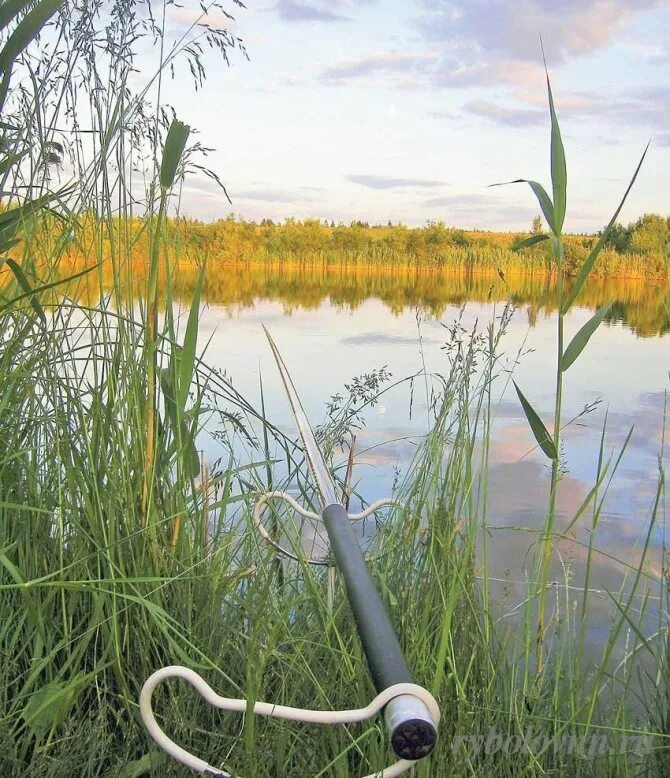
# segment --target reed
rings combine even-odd
[[[521,179],[512,183],[528,183],[538,201],[551,232],[536,234],[517,242],[514,247],[518,251],[549,240],[556,268],[557,317],[555,397],[553,433],[549,431],[515,381],[514,386],[531,429],[538,445],[551,462],[551,483],[545,530],[537,566],[537,576],[543,591],[547,588],[555,538],[556,500],[561,472],[561,429],[564,374],[579,357],[593,334],[609,312],[612,302],[603,305],[575,335],[566,347],[564,340],[564,317],[576,300],[585,284],[636,179],[647,152],[647,146],[628,186],[623,198],[610,222],[582,265],[570,293],[566,294],[564,283],[564,245],[562,231],[566,213],[567,189],[567,171],[564,149],[548,74],[547,84],[551,122],[551,166],[552,198],[538,182]],[[541,677],[544,667],[546,598],[543,593],[539,600],[536,630],[536,649],[537,677]]]

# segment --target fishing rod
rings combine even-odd
[[[260,524],[262,509],[270,499],[283,499],[300,514],[324,524],[335,562],[341,574],[377,695],[367,707],[345,711],[320,711],[294,708],[256,701],[253,706],[254,714],[319,724],[343,724],[364,721],[382,712],[392,748],[399,760],[394,764],[366,778],[392,778],[406,772],[419,760],[428,756],[435,747],[440,713],[439,707],[430,692],[414,682],[397,637],[366,563],[352,524],[392,501],[380,500],[361,513],[350,517],[340,498],[309,423],[290,375],[268,330],[264,328],[296,421],[319,504],[319,513],[308,512],[286,493],[273,491],[260,496],[254,511],[254,523],[266,540],[271,540]],[[220,778],[232,778],[229,774],[194,756],[168,738],[156,721],[151,705],[153,690],[166,678],[180,678],[187,681],[214,707],[240,713],[247,712],[247,700],[221,697],[195,672],[186,667],[172,666],[155,671],[144,684],[139,701],[141,716],[150,734],[160,747],[179,762],[203,774]]]

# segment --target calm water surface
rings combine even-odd
[[[283,354],[310,417],[315,425],[324,419],[326,401],[350,379],[375,367],[387,366],[396,380],[422,370],[447,373],[445,326],[461,316],[464,326],[486,328],[509,298],[518,306],[502,343],[507,356],[527,351],[515,369],[515,379],[547,423],[552,417],[555,362],[555,288],[544,278],[507,279],[463,276],[405,270],[399,272],[255,268],[218,268],[209,274],[206,306],[202,314],[202,339],[209,339],[205,360],[227,372],[240,392],[259,403],[259,382],[262,374],[267,415],[292,436],[296,435],[261,326],[267,325]],[[654,282],[598,282],[585,289],[566,321],[567,340],[589,319],[595,307],[614,299],[611,318],[596,332],[582,358],[566,373],[564,419],[569,419],[598,399],[598,407],[564,433],[565,474],[561,482],[558,501],[559,527],[570,520],[594,484],[601,433],[607,413],[606,451],[617,452],[633,426],[632,438],[609,492],[598,533],[594,587],[618,590],[626,564],[637,565],[657,488],[670,357],[669,290]],[[490,521],[494,528],[490,575],[499,579],[500,590],[513,596],[521,591],[518,582],[532,572],[526,555],[544,521],[550,477],[546,459],[538,451],[512,388],[497,397],[489,476]],[[354,480],[368,501],[390,494],[396,470],[405,473],[428,422],[427,400],[416,384],[411,415],[407,384],[384,395],[379,405],[365,413],[366,427],[358,432]],[[581,519],[573,540],[559,543],[560,557],[571,570],[572,583],[578,587],[589,535]],[[652,580],[660,578],[664,504],[644,568]],[[205,443],[211,458],[222,455],[214,441]]]

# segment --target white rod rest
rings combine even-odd
[[[139,702],[140,712],[145,726],[156,743],[171,757],[185,766],[202,774],[224,778],[232,778],[230,774],[210,765],[204,760],[193,755],[170,739],[163,731],[156,721],[151,704],[153,693],[158,684],[169,678],[179,678],[190,683],[203,698],[214,707],[231,712],[246,713],[247,701],[243,699],[233,699],[220,696],[194,671],[182,666],[168,666],[153,673],[147,680],[142,689]],[[253,706],[254,714],[317,724],[333,725],[360,722],[371,718],[380,712],[392,699],[404,695],[412,696],[425,703],[436,724],[440,721],[440,711],[436,701],[429,691],[418,685],[402,683],[389,687],[376,696],[366,707],[352,710],[328,711],[295,708],[264,702],[255,702]],[[405,760],[400,760],[379,772],[371,774],[365,778],[394,778],[410,770],[417,762]]]
[[[270,500],[279,499],[289,504],[296,513],[317,523],[323,523],[321,516],[305,509],[288,493],[281,491],[271,491],[261,495],[255,504],[253,514],[253,524],[266,543],[274,548],[285,557],[299,562],[305,561],[312,565],[333,566],[333,562],[329,560],[321,560],[310,557],[302,559],[286,549],[272,538],[262,524],[262,515],[266,505]],[[349,521],[355,522],[365,519],[381,508],[387,506],[398,506],[397,502],[390,498],[383,498],[374,502],[360,513],[348,514]]]

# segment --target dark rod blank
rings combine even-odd
[[[329,538],[332,550],[345,583],[348,597],[375,686],[378,692],[398,683],[414,683],[403,654],[397,637],[367,566],[345,508],[338,504],[331,504],[324,509],[322,516]],[[419,759],[431,753],[437,739],[436,727],[426,709],[425,714],[402,720],[391,733],[391,740],[394,750],[399,757],[406,759]],[[387,705],[387,709],[394,704],[394,700]]]

